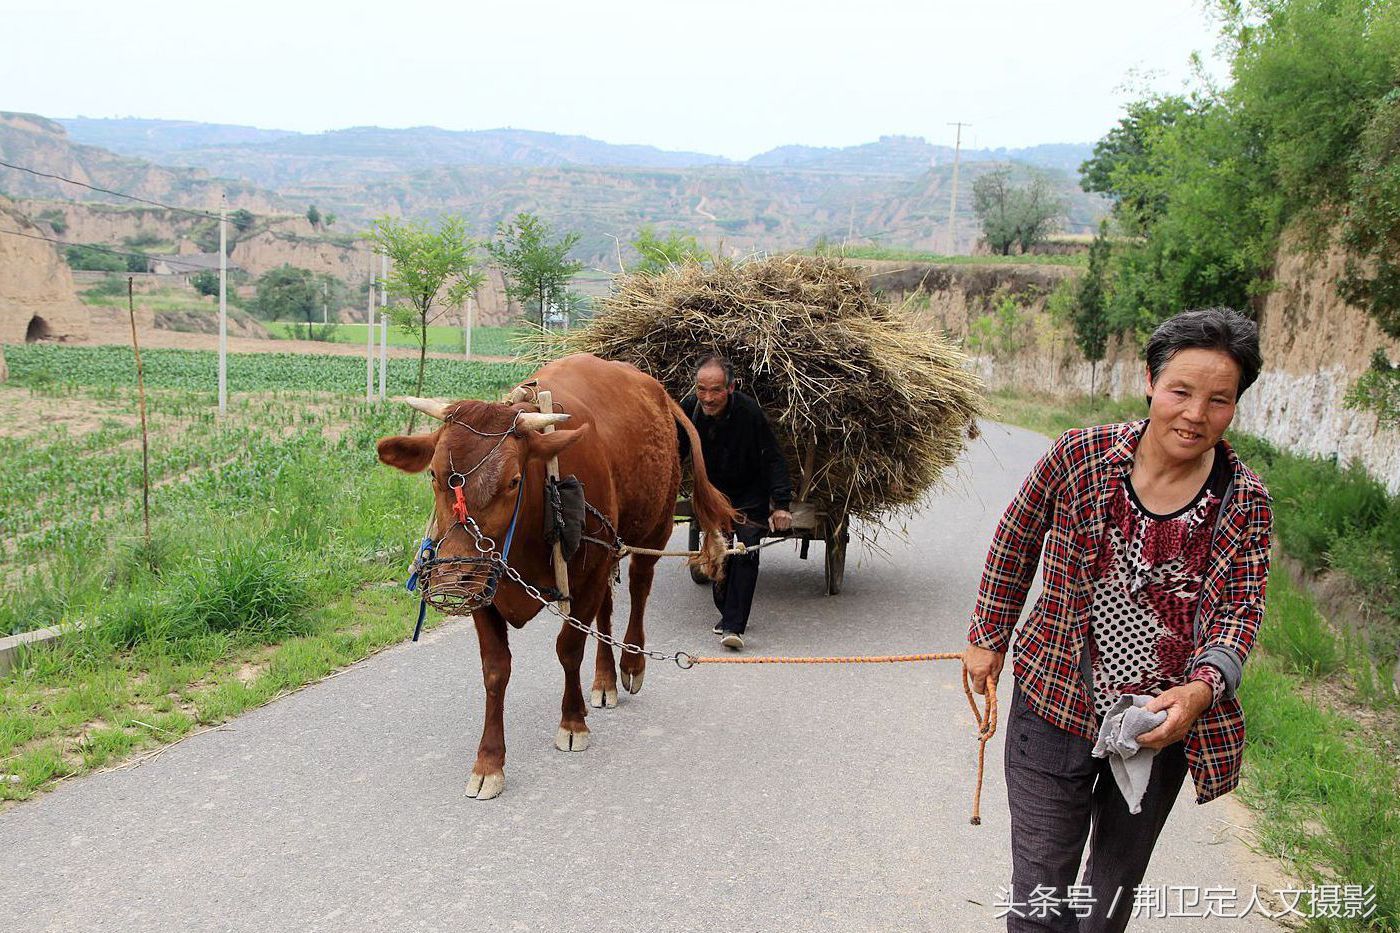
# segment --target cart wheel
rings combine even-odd
[[[841,592],[843,583],[847,548],[849,538],[844,520],[839,515],[828,518],[825,534],[825,572],[826,594],[832,596],[837,595]]]
[[[701,530],[699,525],[693,518],[689,524],[688,545],[689,550],[694,551],[700,549]],[[689,565],[689,571],[692,581],[700,586],[711,582],[709,577],[695,565]]]

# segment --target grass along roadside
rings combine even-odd
[[[1307,930],[1400,930],[1400,714],[1387,671],[1377,669],[1375,633],[1338,630],[1327,622],[1281,560],[1271,570],[1265,618],[1239,693],[1249,722],[1244,781],[1238,794],[1254,813],[1257,849],[1283,862],[1305,883],[1374,886],[1376,912],[1367,922],[1321,917],[1309,918]],[[1260,472],[1275,499],[1276,545],[1307,566],[1300,554],[1330,561],[1341,526],[1356,534],[1357,502],[1369,503],[1373,523],[1382,520],[1366,480],[1323,461],[1286,455],[1248,435],[1230,438],[1247,463]],[[1070,428],[1143,417],[1142,402],[1084,398],[1061,401],[1001,391],[991,396],[992,417],[1054,437]],[[1311,538],[1300,540],[1308,529],[1322,529]],[[1307,496],[1304,484],[1322,484]]]
[[[1358,649],[1332,630],[1283,566],[1272,568],[1266,616],[1240,690],[1249,728],[1242,799],[1255,814],[1258,849],[1282,861],[1306,883],[1374,886],[1376,912],[1367,924],[1335,918],[1312,918],[1308,930],[1400,930],[1400,735],[1393,715],[1376,714],[1373,706],[1356,698],[1346,662]]]

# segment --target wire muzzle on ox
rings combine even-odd
[[[421,598],[420,613],[414,636],[417,641],[426,606],[451,615],[461,615],[492,604],[502,575],[506,572],[511,548],[518,524],[525,487],[524,481],[518,487],[509,525],[500,551],[493,539],[483,532],[468,511],[464,492],[468,478],[487,465],[509,436],[523,437],[527,431],[539,431],[568,419],[569,415],[518,411],[510,427],[501,432],[484,432],[465,422],[455,421],[445,402],[410,397],[404,400],[414,408],[441,421],[459,425],[482,437],[496,438],[496,442],[477,463],[463,471],[454,468],[445,481],[453,496],[452,507],[454,522],[438,539],[432,536],[435,517],[431,517],[407,584],[409,590],[420,589]],[[441,543],[458,527],[462,528],[476,555],[437,556]]]

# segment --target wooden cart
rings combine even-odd
[[[825,591],[827,595],[838,595],[842,589],[849,536],[847,516],[809,501],[794,501],[790,508],[793,517],[792,528],[789,532],[765,532],[764,538],[791,538],[800,542],[799,557],[804,560],[808,559],[811,542],[818,539],[824,543]],[[682,497],[677,503],[675,513],[678,519],[689,521],[689,548],[694,551],[699,549],[701,531],[693,516],[690,500]],[[690,569],[692,579],[698,584],[708,583],[709,579],[693,565]]]

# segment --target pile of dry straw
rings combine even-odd
[[[695,361],[705,352],[719,352],[731,360],[742,389],[759,400],[786,452],[798,498],[878,524],[892,515],[913,510],[963,450],[982,408],[978,380],[966,370],[964,354],[941,336],[915,326],[904,313],[873,293],[860,269],[833,258],[790,255],[708,266],[692,263],[655,275],[621,275],[589,326],[566,335],[563,350],[632,363],[660,380],[677,399],[692,391]]]

